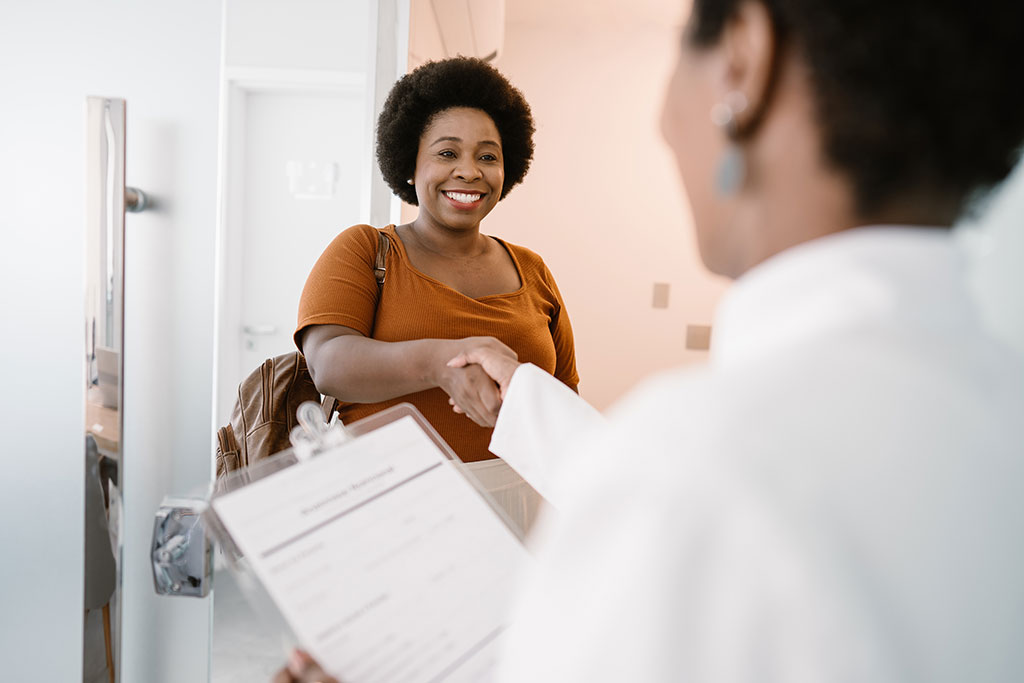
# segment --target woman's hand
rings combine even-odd
[[[500,390],[500,398],[504,399],[513,374],[520,364],[516,353],[500,342],[494,343],[471,343],[480,340],[498,341],[487,338],[467,338],[464,342],[471,342],[464,350],[450,360],[447,365],[452,368],[461,368],[479,366],[498,386]],[[459,408],[464,407],[456,401]]]
[[[449,402],[456,407],[456,412],[465,414],[476,423],[485,427],[493,427],[501,404],[501,398],[498,385],[490,378],[482,366],[471,364],[456,365],[448,362],[439,376],[438,384],[450,397]],[[491,337],[473,337],[456,341],[453,350],[457,351],[459,359],[467,354],[485,351],[489,354],[516,359],[516,353],[506,345]]]
[[[272,679],[272,683],[341,683],[337,679],[326,674],[320,666],[306,653],[300,650],[293,650],[286,667],[278,672]]]

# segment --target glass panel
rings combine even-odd
[[[119,470],[121,461],[123,340],[125,104],[123,100],[89,97],[87,101],[87,131],[85,332],[86,336],[85,381],[86,410],[85,429],[85,491],[84,644],[83,681],[118,681],[118,654],[120,613],[120,559],[121,555]]]

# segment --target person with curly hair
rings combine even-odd
[[[344,231],[330,244],[312,269],[300,301],[295,342],[305,357],[318,390],[341,401],[340,418],[348,423],[402,402],[413,403],[519,524],[527,528],[540,500],[521,478],[487,450],[500,398],[495,385],[479,367],[451,368],[445,362],[471,344],[486,344],[538,365],[575,391],[578,382],[571,325],[555,280],[541,258],[534,251],[481,233],[481,221],[525,177],[533,155],[533,118],[525,98],[495,69],[480,59],[459,58],[427,63],[400,79],[391,90],[378,120],[376,147],[378,162],[385,181],[402,200],[420,209],[412,223],[382,228],[389,242],[384,283],[379,288],[373,273],[379,236],[376,228],[359,224]],[[448,401],[457,402],[469,418],[452,413]]]

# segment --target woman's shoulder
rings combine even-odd
[[[388,226],[380,230],[373,226],[365,224],[356,224],[340,232],[327,247],[324,254],[338,255],[365,252],[375,254],[378,243],[378,234],[381,230],[394,236],[393,226]]]
[[[378,232],[388,232],[394,235],[394,226],[390,225],[380,229],[368,224],[355,224],[343,230],[335,239],[370,241],[376,242]]]
[[[550,272],[541,256],[536,252],[526,247],[512,243],[500,238],[494,238],[499,240],[508,250],[519,263],[520,267],[525,271],[534,272],[542,274],[546,277],[550,277]]]
[[[532,250],[524,246],[513,243],[499,237],[491,236],[500,242],[510,251],[514,252],[518,259],[526,259],[543,263],[543,261],[539,254]]]

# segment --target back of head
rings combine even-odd
[[[695,0],[689,38],[696,46],[716,43],[724,26],[743,2],[759,1],[768,9],[783,49],[797,50],[808,69],[826,160],[851,179],[859,213],[868,216],[908,201],[941,202],[955,216],[975,197],[1005,178],[1018,160],[1024,138],[1024,88],[1019,86],[1024,67],[1024,51],[1019,47],[1024,26],[1024,4],[1005,0],[980,0],[968,3],[957,0]]]

